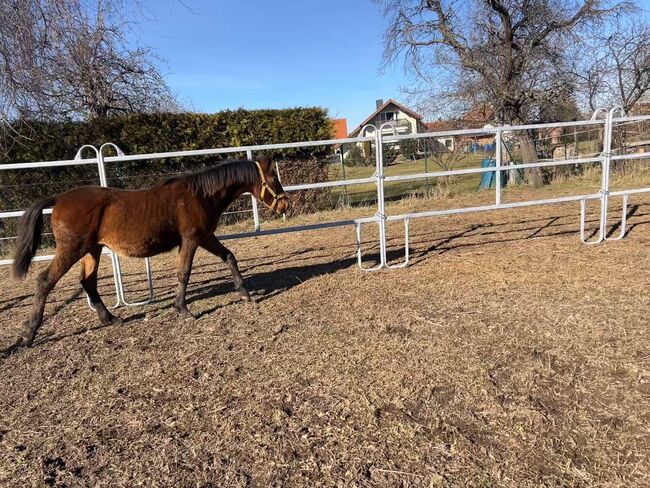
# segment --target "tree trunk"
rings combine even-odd
[[[518,131],[517,136],[520,147],[523,164],[536,163],[538,162],[537,154],[534,143],[528,131]],[[544,181],[541,168],[537,167],[538,168],[531,168],[524,170],[524,183],[537,187],[543,185]]]

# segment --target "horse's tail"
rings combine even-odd
[[[13,273],[15,278],[22,279],[26,276],[32,260],[37,250],[41,243],[43,223],[42,210],[55,204],[55,197],[50,197],[36,202],[24,213],[20,221],[19,230],[13,264]]]

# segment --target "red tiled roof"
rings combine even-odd
[[[453,121],[443,120],[436,120],[438,121],[423,122],[427,132],[441,132],[445,131],[454,130],[457,128],[455,123]]]
[[[344,117],[340,119],[333,119],[332,122],[334,130],[334,139],[341,139],[346,138],[348,133],[347,130],[347,121]]]

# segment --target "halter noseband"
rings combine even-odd
[[[254,161],[258,169],[261,178],[261,182],[260,201],[270,209],[274,211],[277,204],[279,200],[288,198],[286,193],[277,194],[268,184],[259,162]],[[264,200],[264,196],[265,192],[270,193],[273,197],[273,201],[271,205],[268,205]]]

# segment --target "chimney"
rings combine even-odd
[[[376,102],[376,109],[379,109],[384,103],[383,99],[377,99]]]

